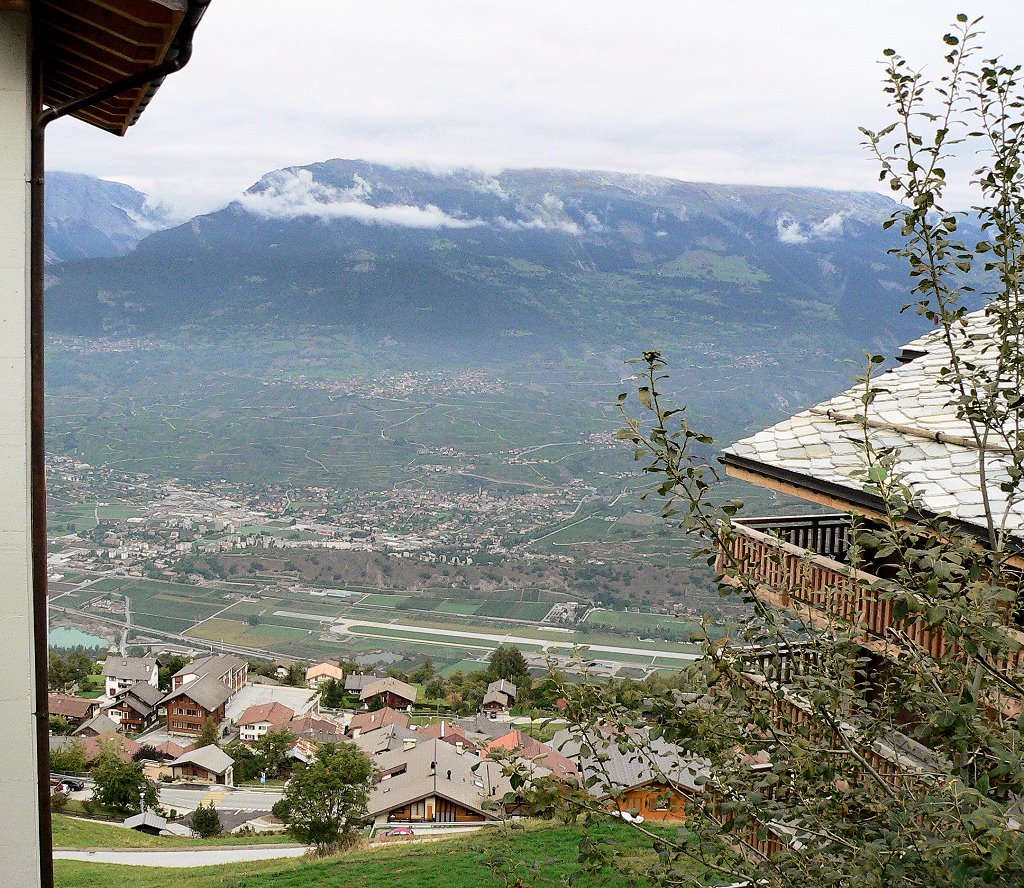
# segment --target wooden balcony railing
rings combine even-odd
[[[805,615],[820,628],[832,628],[838,624],[864,633],[866,641],[881,642],[880,648],[887,653],[893,642],[909,641],[935,659],[956,653],[956,644],[939,629],[930,627],[919,618],[895,619],[893,599],[883,595],[884,583],[877,577],[843,563],[849,548],[849,520],[844,516],[826,516],[818,518],[745,519],[734,523],[731,532],[722,536],[716,568],[719,575],[732,582],[738,573],[753,579],[757,593],[776,606],[804,611]],[[1020,683],[1024,678],[1024,633],[1008,625],[1003,630],[1021,647],[996,659],[997,669]]]

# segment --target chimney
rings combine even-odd
[[[446,723],[443,719],[440,723],[440,737],[442,740],[445,736]]]

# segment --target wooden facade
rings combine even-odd
[[[927,626],[919,616],[898,620],[894,615],[894,600],[885,594],[885,583],[879,577],[850,567],[835,558],[845,556],[846,536],[834,527],[836,516],[829,516],[831,526],[826,535],[812,529],[809,519],[759,519],[735,522],[729,534],[723,534],[716,568],[728,583],[730,571],[739,570],[755,580],[754,593],[771,605],[794,612],[821,629],[850,629],[867,649],[896,660],[902,653],[890,640],[895,632],[934,658],[957,653],[956,643],[940,630]],[[998,662],[1000,669],[1020,683],[1024,678],[1024,632],[1008,624],[1001,630],[1021,647]],[[990,705],[1008,716],[1017,716],[1022,710],[1022,700],[1002,694]],[[819,554],[821,548],[833,554]]]
[[[222,704],[215,710],[208,710],[190,698],[186,692],[167,703],[167,726],[169,731],[173,733],[198,735],[207,721],[212,720],[218,725],[224,720],[226,711],[226,704]]]
[[[474,823],[483,822],[487,819],[485,815],[438,794],[407,804],[387,812],[387,821],[394,823]]]
[[[686,809],[687,799],[685,793],[672,783],[654,780],[644,784],[632,787],[606,802],[606,808],[613,811],[617,810],[641,816],[647,821],[659,822],[664,821],[682,822],[686,820]]]

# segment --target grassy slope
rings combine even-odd
[[[499,888],[501,881],[490,871],[478,846],[482,843],[494,848],[502,842],[498,829],[468,837],[353,853],[325,862],[277,861],[174,870],[56,861],[56,888],[164,888],[168,883],[180,888],[377,888],[385,877],[389,888]],[[537,865],[538,886],[556,886],[561,878],[578,871],[577,853],[581,827],[540,827],[511,833],[512,855],[526,867]],[[654,858],[645,839],[623,826],[601,825],[594,836],[605,845],[613,839],[622,852],[620,864],[626,872],[609,872],[581,878],[573,883],[580,888],[600,885],[615,888],[648,884],[641,872]]]
[[[187,848],[232,845],[240,845],[291,842],[291,838],[285,834],[277,836],[231,836],[207,839],[153,836],[120,827],[63,815],[55,814],[53,818],[53,847],[58,848],[87,849],[154,848]]]

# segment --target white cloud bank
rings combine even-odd
[[[814,240],[830,240],[843,235],[843,212],[837,212],[830,215],[820,222],[811,224],[806,227],[791,215],[787,213],[780,216],[777,220],[776,224],[778,240],[782,243],[791,244],[799,244]]]
[[[435,205],[390,204],[378,206],[365,202],[373,190],[371,184],[355,174],[352,188],[343,189],[317,182],[309,170],[281,171],[267,181],[262,191],[245,193],[238,202],[247,212],[266,218],[292,219],[303,217],[317,218],[322,221],[349,219],[365,224],[430,229],[475,227],[486,223],[479,219],[464,219],[451,216]]]

